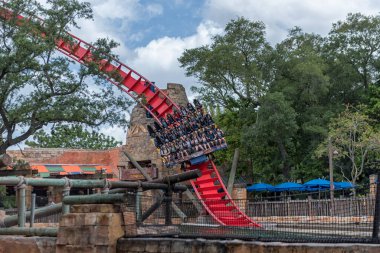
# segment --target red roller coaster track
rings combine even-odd
[[[108,81],[120,88],[134,99],[142,104],[143,107],[150,112],[158,123],[161,117],[166,117],[167,113],[172,113],[173,107],[180,108],[167,95],[146,78],[118,60],[107,55],[105,59],[95,62],[93,55],[95,48],[74,35],[67,33],[73,39],[67,42],[62,39],[57,39],[56,44],[57,50],[78,62],[85,65],[90,63],[94,63],[98,64],[100,70],[108,77]],[[207,161],[197,165],[193,165],[190,169],[200,169],[202,172],[202,176],[191,182],[196,194],[209,214],[219,223],[223,225],[236,226],[248,226],[261,227],[237,207],[231,198],[226,189],[215,165],[212,161]],[[15,15],[10,9],[0,7],[0,17],[4,20],[16,19],[21,21],[30,20],[38,22],[43,26],[43,20],[36,18],[36,20],[19,15]],[[119,78],[114,78],[116,72]],[[140,102],[144,99],[145,103]]]

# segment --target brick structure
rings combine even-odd
[[[6,152],[11,156],[17,159],[25,160],[33,164],[89,164],[106,165],[111,166],[114,176],[119,178],[123,171],[130,172],[125,175],[136,175],[138,172],[123,153],[123,149],[128,152],[144,167],[150,167],[152,164],[158,168],[158,175],[152,177],[163,176],[174,171],[167,171],[164,167],[159,152],[154,145],[148,134],[146,124],[153,124],[153,119],[146,118],[146,111],[141,105],[137,104],[132,111],[130,122],[130,126],[127,133],[126,141],[126,145],[108,150],[94,150],[50,148],[26,148],[22,151],[11,150]],[[174,102],[180,105],[185,105],[188,101],[185,89],[181,84],[172,83],[168,83],[165,92],[172,98]],[[140,177],[132,177],[131,180],[138,180],[143,179]],[[155,174],[153,170],[151,173]]]
[[[56,253],[69,253],[80,252],[95,253],[97,252],[112,253],[116,252],[116,244],[118,239],[124,235],[124,223],[122,215],[120,211],[120,206],[107,204],[90,204],[86,205],[76,205],[71,207],[71,213],[63,215],[59,225],[56,247]]]
[[[122,153],[120,147],[116,147],[108,150],[98,150],[76,149],[47,148],[26,148],[22,151],[18,151],[12,150],[6,152],[16,159],[21,159],[26,161],[32,164],[90,164],[107,165],[111,166],[114,175],[118,175],[118,167],[117,167],[119,163],[125,163],[127,160]]]

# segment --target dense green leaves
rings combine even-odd
[[[111,148],[121,144],[121,142],[116,141],[114,138],[95,131],[89,131],[85,129],[79,125],[74,125],[70,126],[66,125],[61,125],[53,128],[50,134],[42,130],[38,131],[33,137],[33,141],[27,141],[26,144],[31,147],[48,148],[63,148],[86,149],[91,149],[102,150]]]
[[[188,76],[196,76],[202,85],[201,87],[194,87],[194,91],[199,93],[205,100],[215,102],[230,110],[251,106],[256,106],[260,97],[266,91],[271,75],[271,48],[265,38],[264,24],[260,22],[250,22],[242,17],[227,24],[224,36],[215,36],[211,45],[193,49],[187,50],[184,53],[179,59],[181,66],[185,68]]]
[[[0,19],[0,136],[2,140],[0,144],[0,153],[4,153],[7,148],[25,140],[37,131],[50,123],[77,123],[95,127],[105,123],[112,125],[126,125],[126,114],[130,101],[115,88],[108,84],[103,75],[95,64],[84,67],[75,66],[72,61],[58,53],[55,48],[55,43],[59,37],[68,41],[72,39],[64,32],[77,25],[77,20],[81,18],[92,18],[92,11],[88,4],[75,0],[48,1],[47,7],[41,6],[35,1],[24,1],[14,0],[9,2],[8,8],[13,10],[15,15],[20,14],[28,16],[41,16],[44,20],[43,26],[38,19],[33,19],[20,25],[15,25],[16,19],[5,21]],[[95,59],[101,59],[105,53],[110,54],[116,43],[105,39],[100,39],[94,43],[97,48],[93,55]]]
[[[330,139],[336,153],[336,157],[343,162],[347,163],[348,167],[341,167],[341,172],[345,179],[351,181],[354,185],[358,181],[364,172],[367,161],[378,156],[379,158],[380,150],[380,132],[371,126],[371,121],[368,116],[357,110],[351,110],[348,108],[337,117],[338,118],[333,119],[329,125],[329,133],[327,138]],[[317,150],[317,153],[321,155],[324,152],[326,152],[327,140],[321,144]]]
[[[213,112],[216,116],[216,120],[227,133],[227,140],[231,148],[216,155],[219,163],[228,169],[230,165],[234,148],[239,147],[241,152],[238,170],[256,181],[278,182],[282,180],[289,179],[305,181],[314,177],[328,176],[326,156],[316,156],[317,152],[332,132],[343,133],[341,113],[347,104],[354,105],[351,110],[363,109],[364,117],[371,118],[367,125],[376,132],[379,128],[379,94],[380,16],[365,16],[361,14],[349,14],[346,20],[333,24],[331,31],[327,37],[303,32],[298,26],[290,31],[288,37],[273,47],[268,44],[265,37],[265,28],[263,24],[242,18],[230,21],[226,26],[224,34],[216,36],[211,44],[194,49],[186,50],[179,60],[188,75],[198,78],[200,86],[192,88],[206,104],[213,104],[213,108],[220,108],[218,113]],[[338,172],[341,179],[351,170],[353,164],[341,157],[335,163],[343,170]],[[359,180],[371,170],[365,170],[366,162],[362,171],[355,179]],[[379,151],[370,152],[371,159],[379,156]],[[361,129],[360,136],[367,136],[367,130]],[[363,142],[363,148],[369,148],[369,142]]]
[[[353,74],[360,76],[360,82],[357,84],[358,88],[368,89],[368,86],[379,78],[379,69],[380,37],[380,16],[366,16],[357,12],[356,14],[349,14],[346,21],[340,21],[333,25],[333,27],[329,35],[329,44],[328,49],[334,59],[348,65],[352,68]]]

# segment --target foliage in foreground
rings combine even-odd
[[[88,3],[75,0],[49,1],[48,5],[41,5],[36,1],[25,1],[14,0],[8,1],[7,8],[13,10],[15,15],[9,21],[0,20],[0,84],[0,154],[4,153],[9,147],[24,141],[46,125],[60,123],[81,124],[91,127],[97,127],[103,124],[126,126],[126,113],[130,103],[124,94],[108,83],[96,64],[91,64],[86,67],[81,67],[74,66],[74,62],[56,51],[56,41],[61,38],[67,41],[72,41],[66,32],[77,25],[78,19],[92,19],[92,11]],[[104,54],[112,55],[112,49],[116,47],[118,43],[105,39],[100,39],[94,43],[96,49],[93,53],[94,60],[101,60]],[[37,16],[44,19],[44,24],[31,20],[20,25],[16,24],[18,14],[32,16]],[[42,32],[46,36],[41,36]]]

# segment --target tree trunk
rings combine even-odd
[[[279,142],[278,140],[278,145],[282,160],[283,160],[283,169],[282,169],[284,177],[287,178],[289,178],[290,167],[288,163],[288,156],[284,143],[280,140]]]
[[[6,167],[11,164],[12,160],[12,159],[9,155],[5,154],[0,154],[0,168],[2,167]]]

